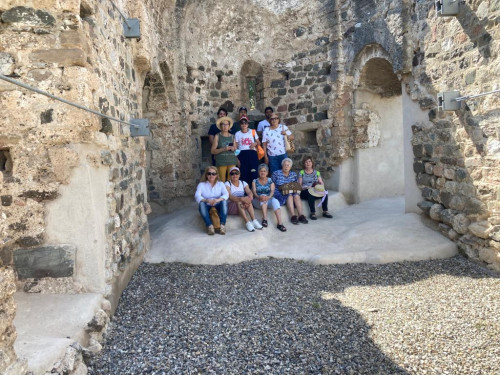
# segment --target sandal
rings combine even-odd
[[[311,220],[317,220],[316,214],[315,213],[311,213],[309,216]]]
[[[304,215],[300,215],[299,217],[299,221],[304,224],[308,224],[308,221]]]
[[[285,226],[281,224],[279,224],[277,225],[277,229],[278,229],[283,232],[286,232],[287,230]]]
[[[268,223],[266,219],[263,219],[262,222],[262,227],[267,227],[268,225]]]
[[[322,216],[328,218],[333,218],[333,217],[329,212],[325,211],[326,212],[323,212]]]
[[[298,225],[298,217],[295,215],[294,214],[291,218],[292,225],[293,224]]]

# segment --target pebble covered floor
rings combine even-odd
[[[336,265],[317,265],[291,260],[265,259],[232,265],[196,266],[178,263],[142,264],[123,295],[101,353],[89,360],[89,374],[417,374],[500,374],[500,276],[459,256],[446,260],[397,263],[382,265],[358,264]]]

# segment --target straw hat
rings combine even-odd
[[[308,189],[308,191],[311,195],[316,197],[321,198],[325,195],[325,189],[324,185],[320,184],[316,184],[316,185]]]
[[[217,118],[216,125],[219,130],[223,130],[221,128],[221,123],[227,121],[228,121],[230,125],[229,124],[229,129],[231,129],[233,125],[233,120],[230,118],[226,116],[227,117],[222,117],[218,119]]]

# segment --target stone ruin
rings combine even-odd
[[[148,215],[152,208],[168,210],[176,200],[192,196],[201,172],[210,159],[207,131],[221,105],[235,118],[238,106],[247,105],[251,121],[263,119],[265,106],[272,106],[295,134],[298,151],[292,157],[298,163],[304,155],[312,155],[326,176],[329,188],[342,192],[352,204],[374,198],[405,195],[406,212],[422,212],[434,221],[438,230],[455,242],[464,254],[500,272],[500,108],[500,94],[465,99],[455,112],[438,109],[437,93],[451,91],[472,95],[500,89],[500,2],[492,0],[465,0],[456,16],[439,17],[433,0],[414,1],[402,0],[253,0],[245,2],[222,0],[119,0],[112,2],[129,17],[140,19],[140,38],[125,38],[121,15],[109,0],[0,0],[0,74],[126,122],[134,118],[149,119],[151,134],[147,137],[131,137],[130,126],[104,118],[0,80],[0,317],[0,373],[19,374],[26,370],[26,363],[17,359],[14,347],[16,338],[14,293],[99,293],[103,304],[97,315],[97,332],[103,329],[131,275],[139,265],[149,245]]]

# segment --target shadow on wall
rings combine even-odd
[[[108,337],[107,344],[100,356],[92,361],[89,374],[106,374],[119,363],[123,370],[137,367],[135,363],[145,363],[144,352],[150,358],[163,358],[149,364],[151,372],[176,369],[181,373],[207,372],[211,369],[228,370],[232,373],[283,373],[284,368],[293,369],[298,373],[347,374],[410,374],[384,354],[370,337],[370,327],[359,312],[342,304],[334,295],[355,286],[395,286],[413,283],[443,274],[459,277],[482,278],[496,277],[474,264],[458,257],[451,259],[433,262],[433,267],[429,267],[429,262],[403,263],[384,265],[354,264],[321,266],[287,260],[266,259],[231,265],[209,266],[195,266],[178,263],[158,264],[143,264],[124,294],[115,317],[116,328]],[[130,316],[137,317],[127,339],[123,341],[123,333],[130,325]],[[144,337],[144,332],[152,332],[153,338]],[[137,343],[143,343],[142,350],[137,350]],[[162,280],[163,288],[158,288],[158,280]],[[144,315],[144,306],[148,306],[148,315]],[[158,345],[168,341],[168,346]]]

